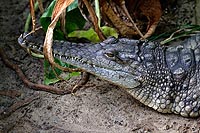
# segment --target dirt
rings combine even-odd
[[[79,132],[84,133],[92,132],[97,133],[105,133],[109,132],[114,133],[147,132],[157,132],[161,133],[170,132],[170,133],[179,132],[189,133],[192,132],[196,133],[200,132],[200,118],[186,118],[172,114],[162,114],[140,103],[122,89],[107,82],[99,79],[94,76],[90,77],[90,81],[83,87],[77,91],[75,95],[70,94],[61,96],[45,92],[32,90],[25,85],[22,82],[13,70],[5,66],[0,58],[0,90],[16,90],[22,95],[12,98],[0,95],[0,112],[1,112],[14,104],[32,97],[35,99],[27,105],[18,109],[6,117],[0,119],[0,132],[29,132],[33,133],[40,132],[48,132],[75,133]],[[18,46],[17,41],[18,36],[23,32],[25,22],[28,12],[27,7],[29,2],[25,0],[11,0],[7,1],[1,0],[0,3],[0,46],[4,48],[9,57],[14,63],[18,64],[23,71],[30,80],[37,83],[43,83],[43,61],[30,56]],[[55,85],[61,89],[73,87],[80,78],[81,77],[75,77],[67,81]]]

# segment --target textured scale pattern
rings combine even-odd
[[[140,66],[140,72],[142,76],[138,80],[143,83],[136,89],[130,89],[129,93],[133,95],[141,102],[148,106],[153,108],[158,111],[164,113],[171,113],[171,112],[182,115],[187,117],[192,116],[194,117],[200,115],[200,86],[199,84],[200,80],[199,76],[200,74],[199,70],[200,62],[199,54],[200,54],[200,36],[195,36],[182,43],[180,46],[172,47],[160,47],[153,43],[148,43],[144,44],[140,51],[142,51],[140,56],[143,60]]]

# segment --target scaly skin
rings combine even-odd
[[[179,114],[185,117],[196,117],[200,115],[200,34],[197,34],[177,46],[161,46],[155,42],[141,42],[137,40],[133,40],[124,38],[119,39],[111,38],[108,39],[103,42],[97,44],[85,43],[75,43],[60,41],[54,41],[53,50],[54,56],[61,59],[62,61],[78,67],[103,79],[125,88],[126,91],[142,103],[162,113],[172,113]],[[18,40],[19,44],[23,47],[42,53],[42,48],[43,40],[39,39],[35,36],[30,35],[24,38],[21,36]]]

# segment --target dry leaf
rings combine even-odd
[[[74,0],[57,0],[57,1],[54,8],[52,15],[52,21],[50,25],[49,25],[47,30],[45,39],[44,44],[44,55],[45,57],[50,63],[53,67],[56,67],[62,70],[67,71],[80,71],[80,69],[73,69],[65,68],[59,65],[54,62],[54,58],[52,52],[53,35],[53,31],[60,16],[65,10]]]
[[[109,0],[111,1],[104,0],[100,0],[101,8],[102,9],[103,19],[109,23],[112,26],[117,29],[122,36],[127,36],[131,37],[136,35],[140,32],[135,32],[136,30],[136,26],[137,24],[138,29],[140,29],[136,31],[144,31],[142,32],[145,33],[144,38],[151,36],[154,32],[160,20],[160,18],[162,14],[162,10],[163,10],[161,6],[160,0]],[[130,23],[126,18],[130,18],[130,17],[136,22],[135,26],[133,21],[131,26]],[[127,7],[128,12],[124,14],[123,15],[123,10],[125,10],[126,10]],[[123,9],[123,7],[122,7],[124,3],[126,4],[126,8]],[[146,24],[146,19],[148,22],[148,24]],[[145,31],[144,26],[146,26],[146,30]],[[130,16],[128,15],[126,14],[130,14]],[[142,34],[139,35],[142,36]]]
[[[35,31],[36,25],[35,27],[36,23],[35,25],[36,21],[34,7],[34,5],[35,1],[33,0],[29,0],[30,7],[30,11],[32,20],[32,31]]]

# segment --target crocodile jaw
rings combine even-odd
[[[87,62],[82,59],[69,57],[63,56],[61,60],[79,68],[83,69],[85,71],[97,76],[102,79],[111,82],[116,85],[126,88],[134,88],[140,85],[140,83],[134,79],[136,79],[136,76],[128,72],[119,70],[113,70],[108,68],[104,68],[100,66],[95,63],[91,62],[91,59],[89,64],[88,62]]]
[[[138,76],[135,72],[137,69],[137,65],[139,64],[137,61],[138,57],[132,55],[137,55],[137,48],[138,48],[136,40],[129,41],[128,43],[126,39],[123,39],[119,40],[115,38],[112,38],[108,39],[103,42],[96,44],[90,44],[92,43],[86,44],[68,44],[64,43],[62,44],[58,44],[54,41],[53,51],[54,55],[56,58],[60,58],[62,61],[82,69],[85,71],[93,74],[104,80],[106,80],[122,87],[127,88],[134,88],[140,85],[140,82],[137,80]],[[112,57],[107,57],[111,55],[108,54],[116,54]],[[114,52],[116,51],[117,53]]]

